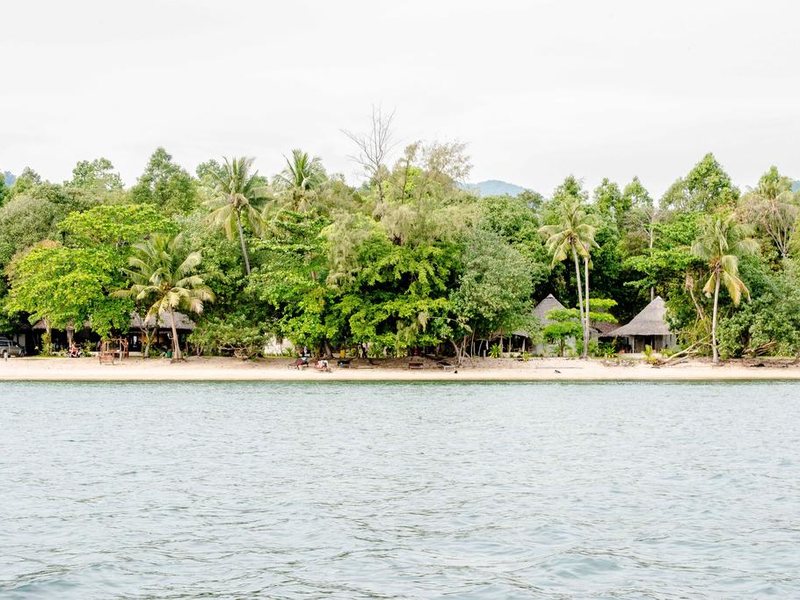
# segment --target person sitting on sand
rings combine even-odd
[[[71,358],[76,358],[80,357],[80,350],[77,345],[73,342],[70,346],[68,352],[68,356]]]
[[[319,359],[315,364],[315,368],[320,371],[330,371],[328,364],[328,361],[325,359]]]

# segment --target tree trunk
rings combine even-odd
[[[652,251],[654,243],[654,228],[652,222],[649,229],[649,255],[652,256]],[[650,286],[650,301],[652,302],[655,298],[655,293],[654,286]]]
[[[572,251],[575,267],[577,282],[579,310],[582,325],[584,329],[584,338],[585,336],[585,329],[586,327],[584,309],[583,296],[579,262],[577,252],[573,245]]]
[[[456,356],[456,362],[458,366],[461,366],[462,362],[462,358],[461,349],[454,339],[450,339],[451,344],[453,345]]]
[[[720,285],[720,281],[721,277],[718,271],[715,275],[716,279],[715,284],[713,311],[712,322],[712,360],[713,364],[718,364],[719,358],[716,332],[717,334],[718,308],[718,301]]]
[[[49,356],[52,352],[52,329],[49,321],[46,317],[44,320],[46,341],[43,344],[42,351],[44,355]]]
[[[242,253],[245,265],[246,275],[250,276],[251,272],[249,258],[244,237],[243,227],[242,227],[240,214],[241,213],[237,212],[237,223],[238,233],[240,241]]]
[[[584,274],[585,294],[584,299],[586,316],[585,321],[584,337],[583,356],[584,359],[588,359],[588,348],[590,336],[590,320],[589,279],[589,259],[588,255],[584,257]]]
[[[171,327],[173,336],[173,360],[177,361],[182,359],[182,355],[177,332],[174,315],[174,311],[170,310]]]
[[[74,324],[71,322],[66,326],[67,344],[68,349],[71,347],[74,339]]]

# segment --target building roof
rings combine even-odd
[[[140,315],[136,312],[131,312],[130,329],[151,329],[155,327],[155,318],[151,315],[143,321]],[[184,331],[193,331],[197,326],[186,314],[175,311],[175,317],[176,329]],[[171,329],[172,322],[169,313],[162,312],[159,316],[158,321],[160,329]],[[31,327],[35,330],[45,330],[46,328],[42,319]],[[87,329],[91,328],[90,322],[86,321],[83,326]]]
[[[612,332],[619,328],[618,323],[598,322],[592,323],[592,327],[601,337],[610,336]]]
[[[543,327],[550,324],[554,322],[545,316],[552,310],[559,309],[565,309],[564,305],[559,302],[551,293],[535,306],[532,312],[533,316],[540,322]],[[523,337],[530,337],[529,332],[521,330],[512,332],[512,335]]]
[[[666,319],[666,306],[664,301],[659,295],[653,300],[628,323],[616,329],[607,335],[617,337],[636,336],[666,336],[672,334]]]
[[[540,322],[544,326],[545,326],[554,322],[546,317],[551,310],[561,310],[565,309],[564,305],[551,294],[550,294],[540,302],[539,302],[533,310],[533,314]]]
[[[32,325],[32,330],[38,330],[45,331],[47,328],[43,319]],[[90,323],[88,320],[84,322],[83,327],[85,329],[90,329]],[[74,325],[68,325],[63,330],[75,330]]]
[[[155,319],[153,314],[143,320],[137,312],[132,312],[130,326],[133,329],[151,329],[155,327]],[[175,321],[175,326],[177,330],[182,330],[191,331],[195,329],[196,325],[188,316],[183,313],[174,311]],[[172,321],[170,315],[165,312],[159,313],[158,324],[160,329],[171,329],[172,325]]]

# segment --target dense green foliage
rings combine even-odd
[[[356,189],[325,169],[320,158],[296,149],[287,155],[285,169],[271,177],[258,175],[248,158],[208,160],[191,176],[162,147],[155,151],[135,185],[127,189],[106,158],[78,162],[70,180],[55,185],[27,167],[11,185],[0,185],[0,307],[0,326],[7,329],[42,320],[52,329],[86,321],[102,336],[126,331],[131,310],[160,315],[174,311],[193,312],[198,326],[191,339],[196,351],[253,357],[271,338],[286,339],[321,353],[356,349],[374,356],[401,356],[412,351],[451,353],[462,359],[523,329],[533,340],[562,344],[573,337],[579,350],[590,351],[589,330],[600,322],[626,321],[658,293],[667,300],[669,319],[682,344],[722,357],[800,353],[799,197],[790,180],[771,167],[754,187],[741,194],[713,155],[707,155],[656,201],[637,178],[622,185],[605,178],[591,194],[571,175],[548,198],[535,193],[480,198],[462,184],[471,169],[463,144],[410,144],[392,164],[387,159],[388,132],[377,127],[370,138],[354,136],[368,181]],[[553,313],[545,329],[531,318],[531,307],[550,292],[571,308]]]

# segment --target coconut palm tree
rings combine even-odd
[[[257,172],[250,173],[254,159],[242,157],[230,159],[224,158],[224,163],[219,170],[211,170],[209,174],[213,182],[213,198],[206,203],[211,210],[209,221],[217,227],[222,227],[229,239],[234,239],[234,228],[238,233],[246,274],[250,276],[251,268],[243,227],[245,223],[256,235],[260,234],[263,225],[261,215],[255,204],[267,196],[267,189]]]
[[[214,293],[205,284],[201,275],[194,273],[201,261],[200,251],[188,252],[181,235],[172,237],[164,234],[153,234],[147,241],[134,245],[132,254],[129,259],[129,267],[125,271],[131,282],[130,288],[117,291],[115,295],[122,297],[132,297],[138,302],[145,302],[150,304],[144,320],[151,318],[157,320],[163,315],[168,315],[171,323],[174,360],[181,360],[181,353],[174,312],[179,309],[202,314],[204,302],[213,302]]]
[[[299,149],[292,149],[291,158],[285,156],[286,166],[282,172],[275,177],[274,184],[280,190],[287,193],[295,205],[301,209],[307,209],[308,196],[319,189],[327,180],[327,174],[319,157],[313,157]]]
[[[583,345],[582,358],[588,358],[589,326],[589,292],[588,267],[591,249],[597,246],[595,239],[596,228],[593,216],[588,213],[578,198],[566,197],[555,205],[556,223],[541,227],[539,231],[545,238],[546,247],[553,257],[551,266],[572,257],[574,263],[578,293],[579,311],[583,328]],[[585,275],[585,303],[583,290],[579,257],[583,259]]]
[[[709,278],[702,289],[708,298],[713,297],[712,330],[712,359],[715,364],[719,361],[717,334],[719,295],[720,289],[723,284],[735,306],[739,305],[742,295],[750,297],[749,290],[739,276],[739,258],[756,252],[758,248],[757,242],[748,236],[750,232],[749,228],[737,222],[733,214],[718,214],[706,215],[703,220],[699,234],[692,247],[692,254],[706,262],[710,270]]]

